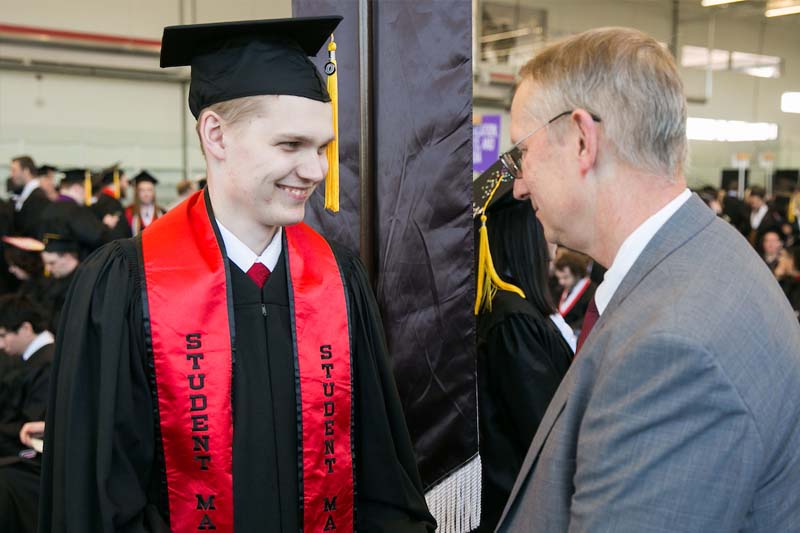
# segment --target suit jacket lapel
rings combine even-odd
[[[658,231],[644,249],[631,268],[614,294],[595,327],[599,329],[604,318],[611,314],[646,276],[651,271],[669,255],[713,221],[716,217],[697,195],[693,195]]]

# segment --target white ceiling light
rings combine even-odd
[[[690,140],[731,142],[760,141],[767,141],[776,140],[778,136],[778,125],[773,123],[756,123],[740,121],[731,121],[689,117],[687,121],[687,136]]]
[[[800,1],[796,0],[768,0],[767,2],[765,14],[766,17],[775,17],[796,14],[800,14]]]
[[[708,7],[728,4],[740,2],[745,0],[702,0],[701,5],[704,7]]]
[[[788,113],[800,113],[800,92],[786,92],[782,94],[781,101],[781,111]]]

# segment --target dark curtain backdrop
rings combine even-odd
[[[391,1],[373,1],[373,94],[376,207],[377,297],[381,309],[396,377],[424,484],[429,487],[477,453],[477,427],[474,322],[473,228],[471,215],[472,143],[471,1],[465,0],[433,0]],[[340,121],[342,172],[342,213],[335,217],[322,213],[322,195],[314,198],[308,219],[327,236],[357,250],[359,230],[358,135],[358,0],[337,1],[293,0],[294,16],[341,14],[346,17],[336,36],[341,88]]]

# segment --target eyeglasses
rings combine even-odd
[[[525,141],[557,120],[574,112],[574,110],[570,110],[562,112],[545,123],[527,134],[521,139],[509,150],[500,155],[500,160],[505,169],[513,179],[519,179],[522,175],[522,153],[519,147]],[[590,113],[591,118],[596,122],[601,122],[601,119],[597,115]]]

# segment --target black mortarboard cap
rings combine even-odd
[[[489,203],[486,209],[489,212],[504,205],[512,198],[513,180],[499,160],[473,181],[473,218],[478,217],[489,199]],[[501,182],[492,196],[492,194],[499,180]]]
[[[56,167],[49,165],[46,164],[41,166],[37,168],[37,174],[41,176],[46,174],[51,171],[59,171]]]
[[[86,175],[86,169],[80,168],[74,168],[63,171],[63,176],[60,181],[60,186],[76,183],[84,184]]]
[[[70,234],[65,233],[61,234],[51,233],[45,233],[43,236],[42,241],[44,245],[44,251],[61,253],[68,252],[76,252],[80,251],[80,247],[78,241]]]
[[[201,110],[210,105],[242,97],[260,95],[294,95],[325,102],[330,100],[325,81],[308,56],[315,56],[342,19],[340,16],[315,17],[246,21],[187,25],[166,27],[163,32],[160,67],[191,66],[191,79],[189,93],[189,106],[196,119]]]
[[[114,184],[114,178],[115,170],[121,176],[124,172],[120,167],[120,163],[118,162],[108,167],[103,169],[100,174],[100,184],[104,185]]]
[[[159,184],[159,180],[156,178],[146,170],[143,170],[137,174],[132,180],[135,185],[137,185],[142,182],[149,182],[155,185]]]
[[[519,288],[502,280],[496,271],[492,261],[487,229],[486,225],[489,213],[513,204],[517,202],[511,193],[513,189],[513,179],[499,160],[473,181],[473,216],[478,225],[478,259],[476,276],[477,284],[476,297],[473,314],[478,315],[482,309],[491,310],[493,296],[500,289],[517,293],[520,297],[525,298],[524,292]]]

